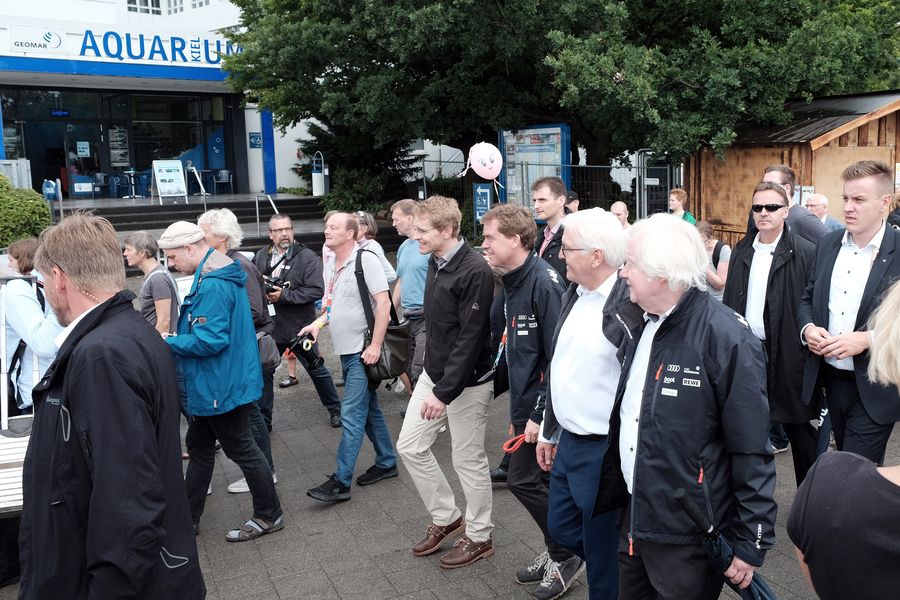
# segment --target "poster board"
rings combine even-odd
[[[516,131],[501,131],[499,135],[499,148],[504,158],[504,168],[500,176],[500,183],[504,186],[500,191],[500,201],[531,207],[530,185],[534,180],[546,176],[558,176],[565,182],[567,189],[571,189],[571,136],[570,127],[565,124],[533,125]]]
[[[155,185],[161,205],[163,197],[183,197],[187,204],[187,187],[185,177],[183,163],[179,160],[157,160],[152,162],[152,168]]]

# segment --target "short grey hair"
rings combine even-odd
[[[807,204],[810,202],[814,202],[818,199],[824,206],[828,207],[828,198],[824,194],[818,193],[812,193],[806,197],[805,202]]]
[[[225,238],[228,250],[238,249],[242,242],[243,236],[243,232],[234,213],[225,207],[220,209],[212,209],[202,214],[198,218],[197,223],[199,227],[208,226],[213,235]]]
[[[138,253],[142,253],[149,258],[158,258],[159,248],[157,242],[148,232],[142,230],[131,234],[124,238],[123,245],[130,246]]]
[[[626,248],[626,241],[625,232],[616,216],[601,208],[594,208],[568,214],[564,218],[563,223],[565,230],[569,232],[578,247],[590,250],[602,250],[605,261],[610,267],[619,268],[625,262]]]
[[[633,258],[636,267],[648,276],[667,280],[669,288],[674,291],[685,291],[691,288],[706,291],[705,272],[710,261],[700,234],[695,226],[669,214],[658,213],[635,223],[626,233],[628,243],[633,244]]]

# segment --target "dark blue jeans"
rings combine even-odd
[[[190,457],[185,482],[193,523],[198,524],[203,512],[215,461],[214,443],[218,439],[226,456],[239,466],[246,480],[252,496],[253,516],[271,522],[281,516],[282,512],[270,469],[263,454],[252,437],[249,419],[251,410],[250,405],[242,405],[224,414],[204,417],[199,416],[190,418],[186,439],[186,444]]]
[[[323,364],[318,368],[310,369],[309,364],[298,355],[297,358],[309,375],[318,394],[322,405],[332,414],[340,412],[340,400],[329,369]],[[272,427],[272,417],[274,401],[273,371],[263,374],[264,385],[263,392],[263,397],[260,404],[260,411],[269,432]],[[288,348],[287,344],[276,344],[281,355]]]
[[[598,440],[577,438],[563,429],[557,447],[557,453],[552,467],[547,522],[550,535],[561,545],[585,560],[587,564],[588,585],[590,598],[616,598],[618,593],[618,580],[617,557],[618,534],[616,524],[617,511],[610,511],[593,517],[593,513],[601,475],[600,469],[608,444],[608,437]]]
[[[356,461],[362,445],[364,433],[372,442],[376,454],[375,465],[387,469],[396,466],[396,457],[391,437],[375,390],[369,390],[369,383],[361,357],[361,353],[340,356],[345,384],[344,396],[341,405],[342,435],[337,454],[337,467],[335,475],[342,484],[347,486],[351,485]]]

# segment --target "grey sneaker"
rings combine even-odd
[[[558,598],[567,592],[572,583],[585,569],[585,562],[577,556],[573,556],[562,562],[549,561],[540,585],[532,593],[532,597],[538,600],[552,600]]]
[[[516,581],[520,584],[526,585],[539,583],[543,579],[547,564],[550,561],[548,552],[544,551],[534,559],[533,563],[518,570],[516,574]]]

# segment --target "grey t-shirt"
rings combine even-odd
[[[728,263],[730,262],[731,250],[730,246],[726,245],[723,245],[720,251],[719,260],[719,264]],[[711,285],[707,284],[707,290],[710,296],[720,301],[723,299],[724,287],[718,290],[714,289]],[[710,254],[709,264],[709,268],[716,272],[717,268],[713,263],[712,257]]]
[[[355,263],[358,250],[354,250],[343,266],[335,268],[335,259],[330,257],[325,266],[325,281],[326,291],[331,289],[331,308],[329,326],[336,355],[348,355],[362,352],[364,336],[368,326],[360,295],[355,272]],[[371,296],[388,290],[387,279],[378,257],[371,252],[362,251],[362,263],[365,280]],[[372,301],[373,313],[375,305]]]
[[[141,314],[154,328],[158,320],[154,301],[167,299],[171,300],[169,333],[175,333],[177,326],[179,301],[176,286],[172,277],[163,265],[160,265],[146,275],[140,291],[140,298]]]

